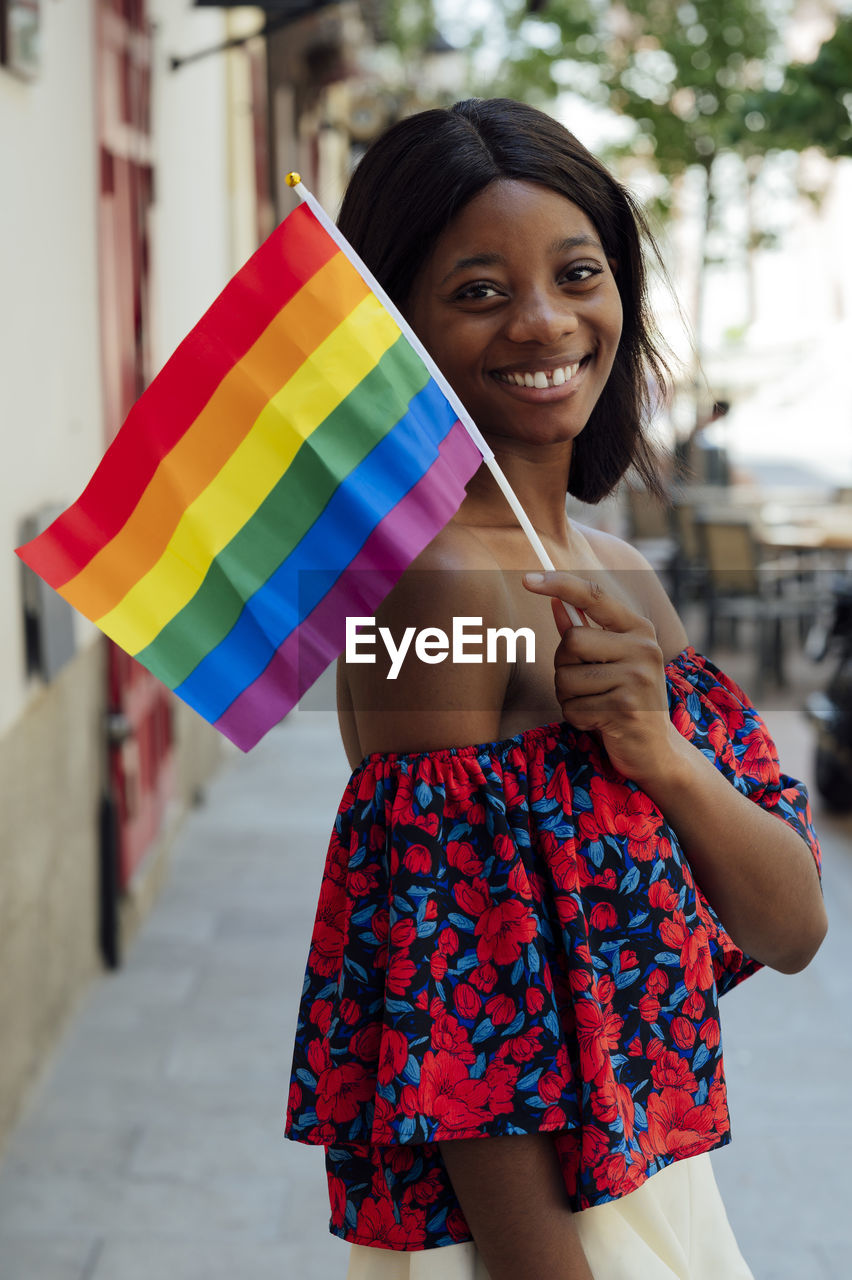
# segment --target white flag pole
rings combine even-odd
[[[542,567],[547,570],[555,570],[555,566],[519,500],[495,458],[493,452],[459,398],[431,356],[395,304],[310,191],[304,186],[298,173],[292,172],[286,178],[287,183],[302,203],[306,204],[318,222],[339,247],[396,322],[406,339],[418,354],[481,453],[485,463],[508,502]],[[563,605],[573,625],[583,625],[584,619],[575,607],[563,601]]]

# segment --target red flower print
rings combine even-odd
[[[614,1198],[620,1198],[635,1190],[645,1181],[647,1161],[641,1154],[631,1151],[627,1155],[619,1153],[606,1156],[595,1169],[594,1176],[599,1189],[607,1192]]]
[[[378,1057],[377,1079],[379,1084],[388,1085],[401,1073],[407,1062],[409,1054],[408,1039],[403,1033],[395,1029],[386,1029],[382,1037]]]
[[[311,1069],[315,1074],[319,1075],[329,1067],[331,1062],[329,1045],[325,1039],[311,1041],[308,1046],[307,1053],[308,1063]]]
[[[361,1009],[357,1002],[349,998],[344,998],[341,1002],[339,1007],[341,1016],[344,1022],[350,1026],[354,1025],[360,1020],[361,1014]]]
[[[406,868],[414,875],[421,875],[428,874],[432,868],[432,853],[425,845],[416,844],[409,846],[403,857],[403,862]]]
[[[476,1052],[472,1046],[466,1029],[451,1015],[441,1010],[435,1017],[431,1033],[431,1042],[434,1049],[455,1055],[464,1063],[472,1064],[476,1058]]]
[[[316,1110],[319,1121],[330,1121],[337,1125],[345,1124],[353,1120],[360,1112],[363,1104],[375,1094],[375,1080],[360,1063],[349,1062],[338,1066],[332,1066],[322,1073],[317,1084]]]
[[[524,998],[526,1009],[529,1015],[534,1015],[542,1010],[545,1002],[545,997],[543,992],[538,988],[527,988]]]
[[[411,1169],[415,1159],[414,1152],[409,1145],[394,1145],[386,1154],[386,1161],[389,1167],[396,1173],[404,1173]],[[376,1105],[378,1110],[379,1103],[385,1100],[377,1099]]]
[[[717,1072],[717,1077],[710,1086],[708,1102],[714,1116],[716,1125],[720,1133],[726,1133],[730,1126],[725,1082]]]
[[[637,967],[638,963],[636,954],[631,948],[623,948],[620,954],[621,958],[621,972]]]
[[[771,741],[763,730],[759,728],[746,735],[742,740],[747,748],[739,763],[739,770],[750,777],[765,784],[775,783],[779,775],[777,757],[774,753]]]
[[[382,1036],[382,1028],[380,1022],[373,1022],[356,1032],[350,1042],[350,1049],[354,1055],[364,1061],[374,1063],[378,1054],[380,1041]]]
[[[648,893],[651,906],[656,909],[670,913],[676,912],[678,905],[678,896],[667,879],[662,877],[650,885]]]
[[[592,927],[598,930],[604,931],[615,928],[618,924],[618,915],[614,907],[608,903],[597,903],[592,909],[589,916]]]
[[[623,1019],[615,1013],[605,1013],[594,1000],[583,998],[577,1001],[575,1010],[582,1074],[584,1079],[590,1079],[598,1075],[607,1059],[609,1051],[617,1050]]]
[[[470,1240],[471,1234],[460,1208],[455,1206],[449,1210],[446,1222],[446,1228],[448,1233],[455,1242],[464,1242]]]
[[[735,693],[731,692],[721,684],[717,684],[707,692],[707,699],[719,712],[723,719],[729,734],[733,736],[743,728],[745,721],[743,710],[745,695],[732,682],[728,682]]]
[[[519,861],[511,868],[508,878],[508,886],[515,896],[526,901],[532,900],[533,894],[524,864]]]
[[[397,1147],[398,1137],[394,1129],[394,1123],[396,1119],[396,1109],[393,1104],[380,1096],[376,1096],[371,1135],[373,1143],[389,1147],[391,1151],[403,1151],[410,1150],[406,1147]]]
[[[546,849],[547,861],[555,888],[564,893],[576,893],[580,887],[580,879],[575,841],[569,840],[558,841],[552,840],[552,849]],[[548,837],[552,833],[545,833]]]
[[[325,977],[333,977],[339,973],[343,954],[343,931],[335,924],[331,924],[325,919],[317,919],[313,933],[309,963],[312,968]]]
[[[717,1047],[720,1042],[720,1029],[718,1020],[714,1015],[706,1019],[701,1025],[699,1031],[699,1035],[709,1049]]]
[[[656,1022],[659,1016],[661,1006],[658,998],[650,994],[646,994],[639,998],[638,1009],[640,1017],[644,1020],[651,1023]]]
[[[342,1179],[333,1174],[328,1174],[329,1195],[331,1211],[331,1223],[336,1227],[341,1227],[344,1222],[347,1197],[346,1186]]]
[[[646,988],[651,994],[658,995],[664,994],[668,990],[669,984],[669,978],[665,970],[658,967],[651,971],[646,980]]]
[[[383,1197],[379,1200],[369,1196],[362,1201],[358,1216],[359,1233],[374,1246],[400,1250],[404,1250],[409,1247],[410,1233],[406,1226],[396,1221],[390,1197]]]
[[[683,1009],[685,1016],[697,1022],[702,1016],[705,1010],[705,997],[698,991],[692,991],[684,1002]]]
[[[489,1118],[489,1087],[485,1080],[471,1080],[465,1065],[458,1056],[442,1051],[435,1053],[427,1050],[423,1058],[418,1095],[419,1110],[439,1123],[436,1138],[468,1135]]]
[[[382,942],[387,941],[389,934],[389,914],[387,910],[383,908],[378,908],[372,916],[371,926],[373,934],[378,942]]]
[[[614,782],[608,782],[597,775],[591,779],[590,792],[593,805],[594,819],[598,832],[626,838],[628,851],[633,860],[650,861],[655,855],[654,839],[661,822],[660,812],[645,793]],[[586,838],[591,838],[586,833],[588,814],[581,816],[581,831]]]
[[[417,972],[415,964],[403,954],[395,953],[389,965],[386,979],[387,989],[392,995],[399,996],[405,995]]]
[[[505,1055],[520,1063],[533,1060],[540,1050],[542,1031],[541,1027],[534,1027],[504,1042]]]
[[[407,950],[414,942],[417,936],[416,924],[408,917],[395,922],[390,931],[390,943],[393,947],[403,951]]]
[[[433,837],[437,835],[439,827],[439,819],[437,813],[432,812],[425,814],[415,814],[411,824],[426,832]]]
[[[649,1157],[659,1154],[669,1154],[684,1157],[695,1155],[708,1149],[715,1144],[715,1128],[712,1108],[708,1105],[695,1105],[692,1096],[683,1089],[665,1088],[659,1093],[650,1094],[647,1107],[648,1132],[640,1135],[640,1146]]]
[[[678,912],[674,919],[661,922],[659,933],[664,942],[673,949],[678,949],[680,953],[680,962],[684,972],[684,979],[688,989],[709,989],[713,981],[713,968],[706,929],[701,925],[697,925],[691,930],[682,915]]]
[[[455,929],[451,927],[446,927],[440,934],[438,940],[438,949],[446,956],[451,956],[456,954],[459,949],[459,937]]]
[[[612,977],[608,974],[603,974],[596,979],[595,988],[598,999],[602,1005],[607,1006],[611,1004],[615,994],[615,986]]]
[[[488,962],[484,964],[481,964],[471,971],[470,976],[470,980],[473,985],[481,991],[487,993],[493,991],[497,981],[497,972],[495,967],[492,963]]]
[[[480,876],[483,869],[482,859],[478,856],[472,844],[468,841],[448,841],[446,848],[446,858],[449,865],[456,868],[466,875],[472,877]]]
[[[491,900],[487,881],[477,876],[472,883],[460,882],[453,887],[453,895],[462,910],[474,917],[480,916],[487,908]]]
[[[497,856],[503,861],[510,861],[515,857],[516,851],[516,846],[509,836],[502,833],[495,836],[493,843],[493,849]]]
[[[440,951],[434,951],[430,958],[430,971],[433,978],[437,981],[441,981],[445,977],[448,967],[447,957]]]
[[[292,1080],[290,1086],[288,1098],[288,1113],[292,1113],[300,1109],[302,1105],[302,1089],[297,1080]]]
[[[312,1024],[317,1027],[323,1036],[327,1035],[329,1029],[331,1024],[332,1008],[333,1007],[331,1001],[324,999],[317,999],[312,1004],[310,1009],[309,1018]]]
[[[415,1184],[412,1194],[413,1198],[419,1205],[424,1206],[434,1203],[441,1193],[443,1180],[440,1173],[437,1169],[433,1169]]]
[[[693,1094],[698,1090],[697,1081],[686,1060],[672,1050],[665,1050],[654,1064],[651,1074],[653,1083],[656,1090],[660,1090],[666,1087],[681,1089]]]
[[[347,888],[354,897],[363,897],[369,895],[377,888],[378,882],[377,868],[373,865],[367,865],[361,868],[350,871],[347,880]]]
[[[437,904],[433,898],[430,898],[426,903],[424,914],[424,919],[428,921],[436,918],[437,914]]]
[[[505,995],[499,994],[490,998],[486,1003],[486,1012],[495,1027],[508,1025],[513,1021],[517,1013],[517,1008],[514,1000]]]
[[[550,1107],[545,1111],[541,1128],[545,1131],[551,1131],[564,1129],[567,1125],[567,1117],[565,1111],[560,1107],[555,1105]]]
[[[643,1052],[642,1042],[640,1036],[635,1036],[630,1042],[627,1047],[628,1056],[636,1057],[641,1056]]]
[[[671,717],[672,722],[680,735],[690,742],[693,738],[695,733],[695,725],[684,704],[677,703],[673,709]]]
[[[572,811],[572,786],[565,765],[561,762],[553,772],[545,790],[547,798],[556,800],[566,815],[570,815]]]
[[[529,942],[536,936],[537,928],[536,919],[523,904],[511,899],[488,907],[477,922],[475,932],[480,940],[477,947],[477,954],[480,962],[492,960],[501,965],[512,964],[520,957],[521,946]]]
[[[474,1019],[481,1008],[482,1002],[481,998],[475,989],[467,983],[461,983],[456,986],[454,993],[454,1001],[457,1009],[461,1016],[467,1019]]]
[[[582,1131],[582,1163],[588,1167],[595,1167],[601,1160],[609,1148],[609,1140],[607,1135],[595,1125],[589,1125]]]
[[[512,1114],[515,1106],[515,1088],[519,1073],[519,1066],[496,1058],[488,1065],[485,1076],[485,1082],[489,1091],[488,1106],[490,1115]]]
[[[673,1019],[671,1027],[672,1035],[675,1042],[680,1048],[687,1049],[691,1048],[695,1041],[696,1035],[696,1029],[694,1024],[684,1017],[677,1017]]]

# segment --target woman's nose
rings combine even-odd
[[[507,319],[506,336],[511,340],[518,343],[535,341],[544,344],[551,344],[566,334],[572,334],[577,330],[579,322],[575,309],[570,299],[561,294],[551,294],[543,290],[534,290],[517,297]]]

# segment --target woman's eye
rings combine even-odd
[[[562,277],[573,283],[582,283],[602,273],[603,269],[599,264],[593,263],[576,264],[565,270]]]
[[[499,291],[496,286],[487,282],[474,282],[457,291],[456,298],[462,300],[476,300],[487,299],[498,295]]]

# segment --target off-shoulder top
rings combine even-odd
[[[760,967],[734,944],[694,880],[675,833],[646,794],[612,768],[598,739],[558,722],[497,742],[416,753],[370,755],[355,769],[342,799],[328,851],[299,1015],[286,1126],[287,1137],[326,1147],[332,1232],[355,1243],[409,1251],[471,1239],[437,1145],[447,1139],[551,1132],[556,1143],[569,1202],[576,1211],[622,1196],[672,1162],[730,1141],[717,998]],[[737,685],[689,647],[666,666],[670,713],[677,730],[712,761],[738,791],[794,827],[820,860],[805,787],[782,774],[768,729]]]

